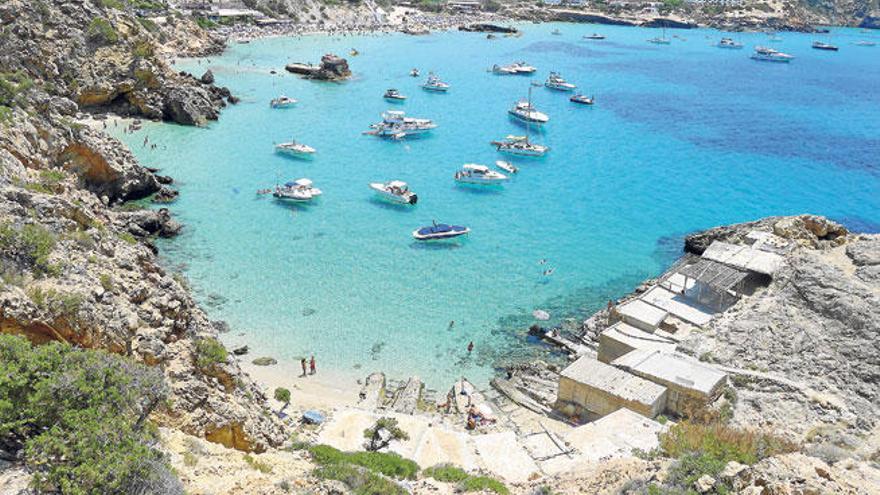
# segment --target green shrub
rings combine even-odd
[[[23,337],[0,335],[0,445],[13,451],[23,449],[25,462],[33,475],[31,487],[40,492],[49,491],[71,495],[145,493],[183,494],[182,486],[171,473],[162,454],[151,446],[157,441],[155,429],[148,428],[147,416],[166,396],[167,390],[160,372],[118,356],[99,351],[77,349],[55,342],[33,348]]]
[[[0,124],[6,125],[12,121],[13,113],[12,109],[5,105],[0,105]]]
[[[34,82],[23,72],[19,71],[14,73],[0,73],[0,105],[7,107],[14,107],[20,95],[34,86]],[[11,118],[11,109],[9,117]]]
[[[198,366],[203,369],[207,369],[212,367],[217,364],[221,364],[226,362],[228,354],[226,349],[217,339],[208,337],[198,340],[196,345],[197,355],[196,357]]]
[[[455,483],[462,481],[469,477],[468,473],[460,468],[450,464],[441,464],[426,469],[422,472],[425,476],[430,477],[440,482]]]
[[[62,319],[66,321],[70,324],[75,325],[80,321],[79,314],[82,304],[84,298],[80,294],[63,292],[52,289],[44,290],[39,287],[33,287],[27,290],[28,295],[34,304],[42,311],[48,314],[51,319]]]
[[[409,440],[409,435],[398,426],[398,422],[395,418],[382,417],[371,427],[364,431],[364,436],[368,441],[367,450],[376,451],[388,446],[392,440]],[[385,434],[381,434],[384,430]]]
[[[104,290],[109,292],[113,290],[113,282],[111,276],[105,273],[99,276],[99,280],[101,285]]]
[[[26,267],[32,268],[36,275],[41,275],[46,273],[50,265],[48,259],[54,248],[56,241],[56,236],[39,224],[28,224],[20,227],[7,223],[1,223],[0,228],[0,251],[5,257],[13,259]]]
[[[363,467],[373,472],[380,473],[384,475],[401,479],[414,479],[420,469],[414,461],[402,457],[394,453],[366,452],[357,452],[347,453],[326,445],[314,445],[309,450],[315,463],[324,466],[349,464]]]
[[[124,4],[119,0],[100,0],[99,3],[102,7],[106,8],[119,9],[124,9]]]
[[[342,464],[334,464],[320,467],[314,471],[314,475],[321,479],[329,479],[341,481],[352,491],[353,495],[408,495],[408,491],[389,480],[367,470],[352,465]]]
[[[119,35],[109,21],[102,17],[97,17],[92,20],[87,28],[86,33],[87,37],[92,41],[107,44],[111,44],[116,43],[119,39]]]
[[[143,40],[136,43],[132,50],[132,54],[137,57],[146,58],[151,58],[154,54],[154,48],[152,44],[148,41]]]
[[[195,20],[196,24],[203,29],[212,29],[218,26],[217,24],[210,20],[206,18],[202,17],[196,17]]]
[[[284,403],[289,403],[291,399],[291,394],[289,390],[283,387],[279,387],[274,390],[274,396],[275,400]]]
[[[137,240],[134,236],[134,235],[128,232],[122,232],[119,234],[119,238],[125,242],[132,245],[137,244]]]
[[[477,476],[475,477],[468,477],[460,482],[457,487],[461,492],[471,492],[488,490],[500,495],[508,495],[509,491],[504,484],[497,480],[486,476]]]
[[[252,468],[262,473],[267,474],[272,472],[272,468],[269,464],[254,458],[250,454],[245,454],[243,457],[244,461]]]
[[[147,18],[139,17],[137,19],[140,25],[145,28],[148,32],[153,33],[158,32],[159,28],[157,24],[153,21]]]

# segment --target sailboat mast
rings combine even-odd
[[[530,123],[532,116],[532,90],[533,86],[530,80],[528,94],[528,117],[526,120],[526,137],[525,141],[528,146],[529,143],[530,127]]]

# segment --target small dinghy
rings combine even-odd
[[[467,227],[455,225],[441,224],[434,222],[432,226],[427,226],[413,231],[412,236],[417,240],[421,241],[440,240],[453,238],[468,234],[471,230]]]
[[[572,102],[580,104],[589,105],[594,105],[594,98],[581,94],[575,94],[568,99]]]
[[[498,168],[503,170],[512,174],[518,173],[518,168],[509,162],[501,160],[499,160],[494,163]]]

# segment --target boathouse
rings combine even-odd
[[[683,355],[669,353],[661,350],[637,349],[616,359],[611,364],[621,372],[633,374],[666,389],[665,410],[677,415],[683,415],[706,406],[719,396],[726,382],[726,374],[721,370]]]
[[[614,311],[616,316],[624,322],[643,331],[653,333],[667,317],[669,313],[664,309],[654,305],[641,299],[633,299],[617,306]]]
[[[629,324],[624,321],[620,321],[604,330],[599,336],[598,360],[608,365],[618,358],[625,355],[634,350],[639,349],[656,350],[668,353],[675,352],[676,343],[670,339],[644,331]]]
[[[667,388],[596,360],[591,356],[583,356],[564,369],[561,373],[559,383],[556,408],[568,416],[591,420],[607,415],[621,408],[626,408],[653,419],[663,411],[666,401]]]

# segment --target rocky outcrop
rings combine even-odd
[[[684,248],[686,252],[698,255],[702,254],[709,245],[716,240],[736,244],[746,243],[746,238],[751,231],[758,231],[771,232],[785,239],[793,240],[802,245],[815,248],[835,247],[844,244],[848,229],[824,217],[813,215],[801,215],[792,217],[768,217],[757,221],[716,227],[686,236]]]
[[[880,29],[880,12],[876,15],[871,15],[864,17],[860,23],[859,23],[858,27],[866,29]]]
[[[0,16],[6,23],[0,42],[4,48],[0,54],[0,73],[20,72],[38,83],[52,82],[42,87],[52,96],[68,98],[84,109],[95,112],[110,111],[117,114],[169,120],[188,125],[201,125],[217,116],[229,92],[172,70],[158,54],[177,36],[190,36],[199,41],[202,31],[192,22],[170,16],[167,29],[133,17],[127,10],[114,8],[115,3],[96,0],[49,0],[38,2],[11,0],[0,5]]]
[[[459,31],[472,32],[504,33],[518,33],[517,29],[513,27],[507,27],[489,23],[474,23],[458,27]]]
[[[289,64],[284,68],[289,72],[301,75],[309,79],[328,81],[339,81],[347,79],[351,76],[351,72],[348,66],[347,60],[332,54],[325,54],[321,59],[321,63],[317,66],[309,64],[297,63]]]
[[[880,482],[876,477],[877,471],[860,462],[848,461],[838,466],[831,466],[817,458],[798,453],[794,453],[767,458],[752,466],[745,466],[735,462],[729,463],[721,473],[722,480],[737,493],[758,495],[762,494],[801,493],[852,495],[874,493],[869,487],[877,487]]]

